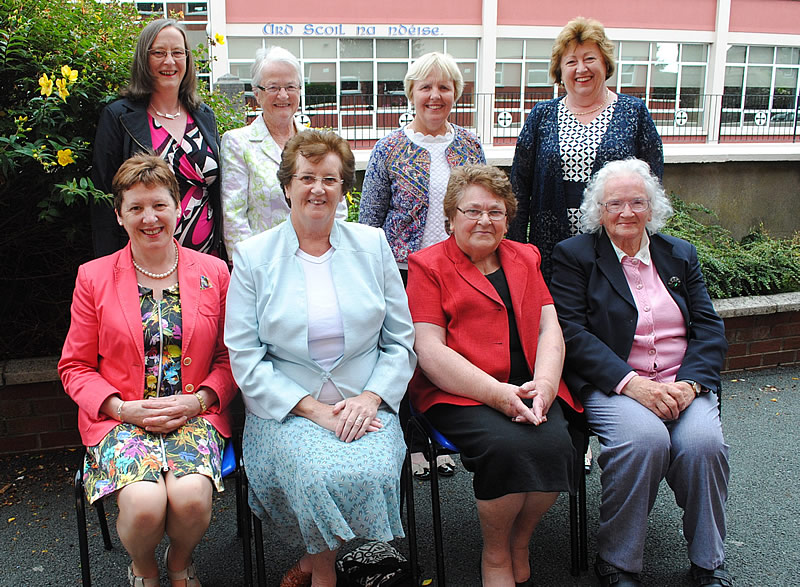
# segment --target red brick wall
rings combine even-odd
[[[0,452],[7,453],[81,445],[80,438],[77,428],[77,405],[65,394],[59,380],[10,386],[0,389]]]
[[[783,312],[761,315],[730,317],[725,319],[726,335],[729,344],[729,348],[723,369],[729,371],[764,368],[797,363],[800,362],[798,351],[800,351],[800,312]]]

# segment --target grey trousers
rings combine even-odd
[[[602,470],[601,479],[602,491],[598,537],[598,555],[607,562],[627,572],[640,573],[643,565],[643,553],[649,513],[654,503],[661,480],[665,478],[675,494],[676,503],[683,509],[683,530],[688,543],[689,559],[702,568],[713,569],[724,561],[725,513],[729,476],[728,447],[724,442],[715,393],[704,393],[695,399],[676,421],[665,422],[638,402],[624,395],[609,395],[596,390],[584,395],[583,403],[589,425],[599,438],[602,448],[598,463]]]

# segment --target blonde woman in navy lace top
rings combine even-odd
[[[585,184],[606,162],[634,157],[644,160],[660,180],[663,174],[663,153],[661,139],[644,102],[638,98],[614,93],[606,87],[606,82],[614,73],[613,45],[606,35],[602,24],[595,20],[578,17],[569,22],[555,39],[549,72],[556,82],[564,85],[566,96],[538,103],[532,109],[518,138],[511,174],[512,185],[519,205],[517,216],[509,227],[509,237],[520,242],[531,242],[539,248],[542,255],[542,272],[549,284],[552,269],[550,257],[556,243],[579,232],[580,215],[579,210]]]

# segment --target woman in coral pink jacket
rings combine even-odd
[[[71,311],[72,320],[58,368],[65,390],[79,406],[79,429],[87,451],[84,462],[84,482],[90,502],[116,492],[120,511],[117,524],[120,539],[133,560],[127,574],[130,586],[158,585],[159,572],[154,550],[166,533],[171,540],[163,561],[173,585],[199,586],[191,554],[209,526],[213,486],[222,492],[221,459],[225,440],[231,433],[227,407],[236,391],[223,338],[224,313],[229,275],[224,261],[179,246],[172,236],[179,216],[178,185],[168,166],[158,157],[138,154],[123,164],[113,179],[115,215],[131,239],[123,250],[80,266]]]

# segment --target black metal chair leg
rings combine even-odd
[[[82,476],[82,472],[79,468],[75,475],[74,482],[74,492],[77,523],[82,580],[83,587],[91,587],[91,582],[88,548],[88,541],[86,525],[86,517],[84,493]]]
[[[256,557],[257,583],[259,587],[266,587],[266,577],[264,559],[263,532],[261,520],[252,514],[252,518],[254,530],[254,537]]]
[[[586,492],[586,476],[582,474],[579,478],[578,492],[579,534],[580,546],[579,551],[580,557],[579,562],[580,568],[583,572],[588,570],[588,542]]]
[[[252,527],[251,522],[251,512],[247,501],[248,481],[242,460],[240,459],[238,468],[237,489],[238,492],[237,499],[242,505],[242,509],[237,511],[239,518],[238,522],[241,532],[243,555],[243,567],[246,587],[252,587],[253,583],[252,553],[251,548]]]
[[[94,506],[97,513],[103,539],[105,550],[112,550],[113,548],[109,531],[103,500],[101,499],[95,501]]]
[[[412,473],[410,451],[407,450],[403,468],[403,473],[401,477],[401,488],[404,488],[405,496],[407,525],[408,529],[409,559],[411,569],[412,583],[415,587],[419,585],[419,571],[416,519],[415,515],[414,496],[413,477]]]

